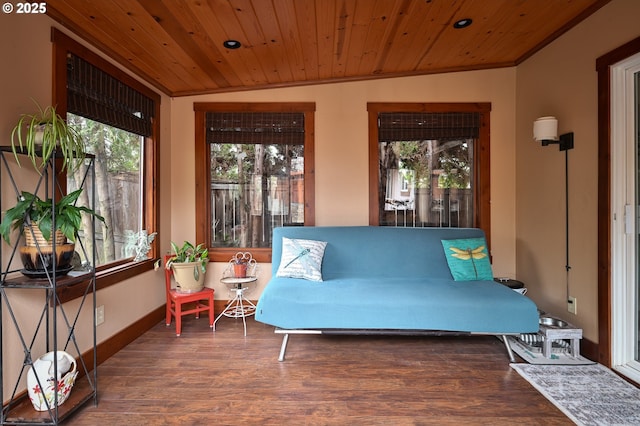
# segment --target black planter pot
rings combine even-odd
[[[56,250],[54,254],[53,247],[49,245],[37,247],[35,246],[24,246],[20,248],[20,255],[24,268],[21,272],[25,275],[31,277],[47,277],[47,271],[52,272],[54,263],[56,266],[56,275],[66,275],[72,268],[71,263],[75,250],[75,243],[64,244],[56,245]]]

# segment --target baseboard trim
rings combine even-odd
[[[580,354],[585,357],[593,361],[599,362],[598,353],[599,355],[599,345],[587,339],[582,338],[580,344]]]
[[[232,300],[215,300],[214,302],[214,306],[215,316],[217,317],[227,306]],[[257,305],[257,300],[249,300],[255,305]]]

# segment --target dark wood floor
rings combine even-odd
[[[483,424],[502,425],[569,425],[571,421],[509,367],[509,361],[502,343],[494,337],[314,336],[291,335],[285,363],[277,362],[281,339],[270,327],[249,319],[247,338],[242,335],[242,321],[223,317],[218,323],[216,332],[212,333],[205,318],[198,320],[185,318],[181,337],[175,338],[175,328],[159,324],[98,367],[99,406],[89,403],[69,418],[67,424],[80,425],[437,425]]]

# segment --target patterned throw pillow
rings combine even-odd
[[[493,280],[493,276],[485,238],[470,238],[468,239],[442,240],[442,243],[449,268],[455,281],[486,280]]]
[[[321,271],[322,260],[327,243],[322,241],[297,239],[291,239],[283,237],[281,262],[278,270],[276,274],[277,277],[283,277],[300,278],[315,281],[323,281]]]

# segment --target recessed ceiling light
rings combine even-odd
[[[237,49],[241,47],[241,43],[239,41],[230,39],[223,42],[223,46],[228,49]]]
[[[473,22],[471,18],[464,18],[466,19],[461,19],[457,21],[453,24],[453,27],[456,29],[460,29],[465,28],[471,25],[472,23]]]

